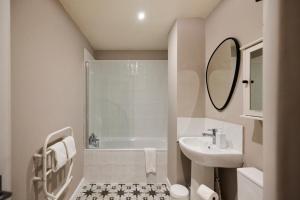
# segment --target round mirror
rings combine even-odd
[[[232,95],[236,84],[239,71],[240,57],[239,42],[234,38],[228,38],[221,42],[218,46],[214,51],[211,57],[207,66],[206,73],[206,80],[208,93],[211,101],[214,107],[218,110],[223,110],[227,106],[230,101]]]

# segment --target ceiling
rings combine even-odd
[[[176,19],[180,18],[199,17],[205,18],[221,0],[60,0],[63,6],[80,29],[90,42],[95,50],[167,50],[167,37],[169,31]],[[146,17],[144,21],[138,21],[137,13],[144,10]]]

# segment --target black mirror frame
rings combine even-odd
[[[217,47],[212,54],[207,65],[206,70],[206,84],[209,97],[211,102],[215,109],[216,109],[219,111],[221,111],[225,109],[229,103],[231,99],[234,92],[238,77],[239,73],[240,63],[240,59],[241,55],[240,51],[240,47],[239,43],[237,39],[232,37],[227,37],[229,38],[224,39]],[[212,58],[213,57],[215,53],[223,43],[227,41],[228,40],[233,40],[235,44],[236,47],[237,57],[235,69],[233,80],[229,94],[223,106],[219,108],[215,105],[211,97],[208,86],[208,68]]]

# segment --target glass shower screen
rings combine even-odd
[[[124,60],[117,61],[113,60],[109,61],[90,61],[87,72],[87,148],[137,148],[152,147],[158,144],[165,145],[167,130],[167,79],[168,75],[167,66],[167,61],[163,60],[149,61],[122,61]]]

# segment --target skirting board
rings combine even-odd
[[[82,178],[75,190],[69,200],[75,200],[76,194],[79,192],[85,181],[85,178]]]

